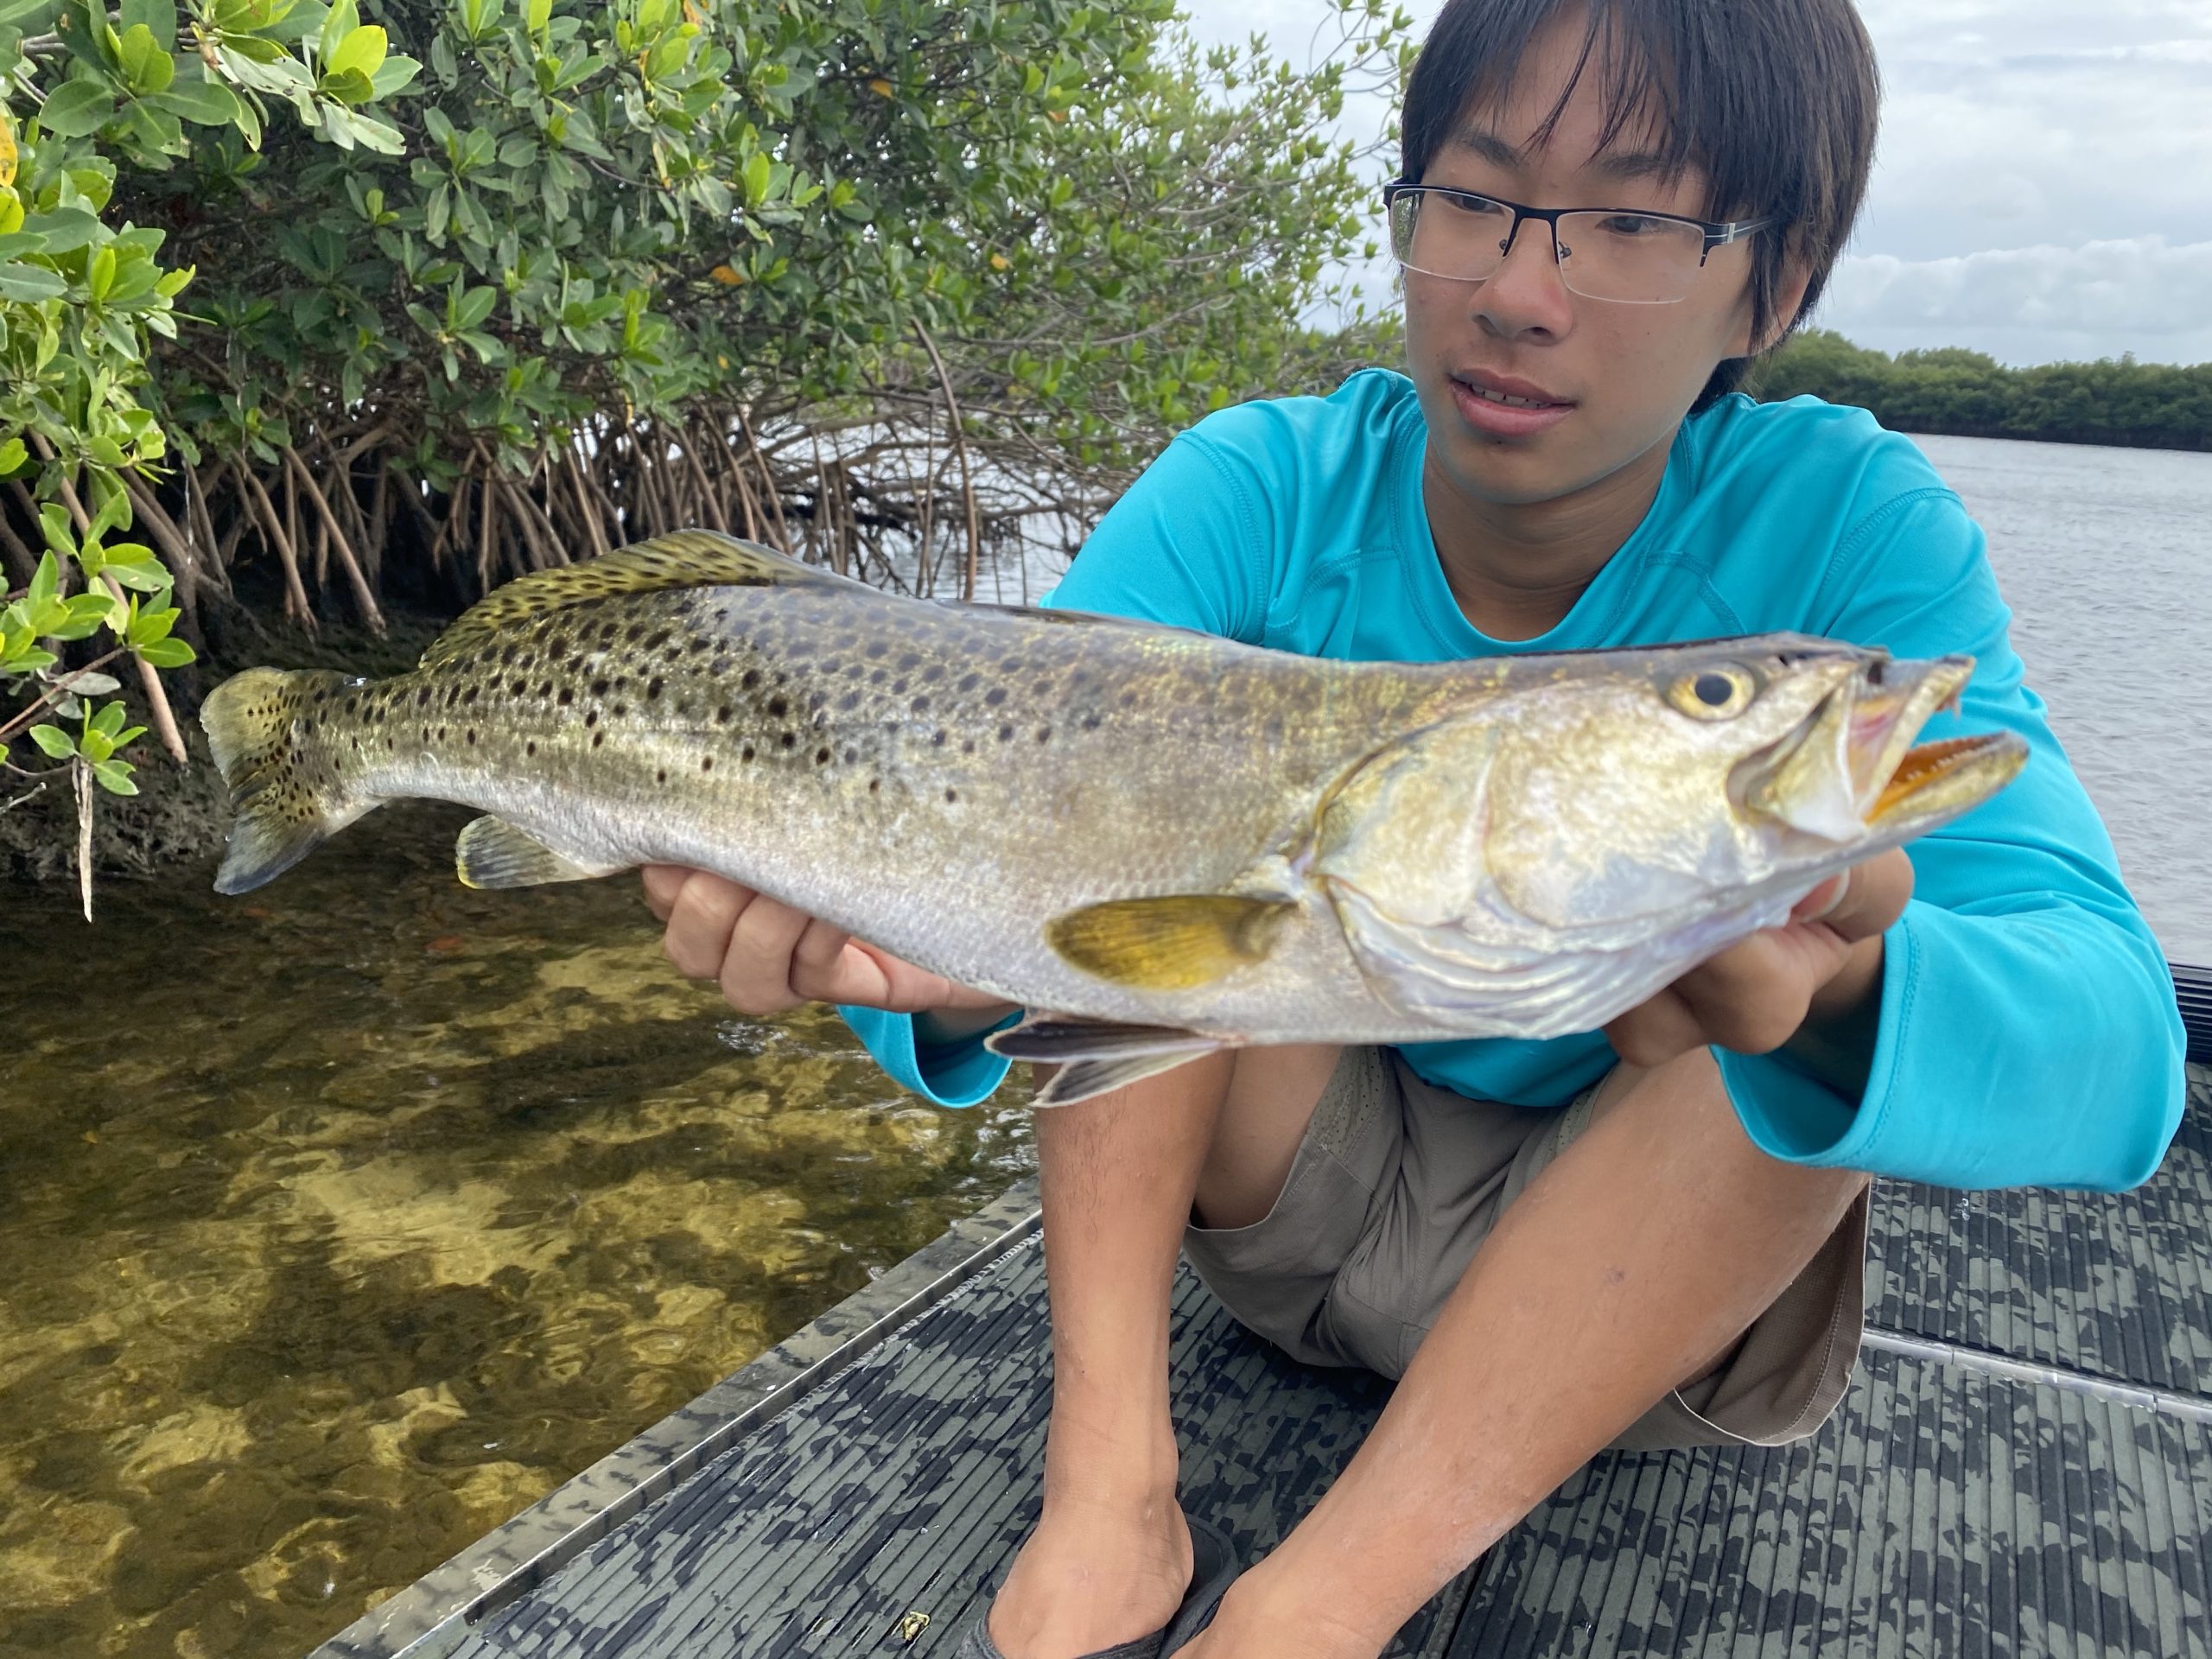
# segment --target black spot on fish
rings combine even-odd
[[[854,764],[857,759],[857,749],[852,747],[849,747],[844,749],[842,755],[842,760],[845,764],[849,765]]]
[[[911,711],[917,715],[926,713],[930,706],[930,699],[926,696],[917,696],[912,700],[910,706]]]
[[[980,680],[980,677],[973,671],[966,674],[957,683],[956,690],[963,693],[973,690]]]
[[[756,751],[753,746],[748,743],[743,746],[741,753],[741,760],[747,762],[752,761],[755,757]]]
[[[534,757],[537,749],[537,745],[535,740],[531,740],[525,743],[525,755]]]
[[[645,697],[649,701],[658,700],[663,690],[664,683],[662,678],[655,677],[649,681],[645,691]]]
[[[1083,729],[1088,731],[1097,729],[1102,723],[1102,717],[1094,713],[1086,715],[1081,722]]]
[[[596,727],[600,717],[600,711],[594,709],[588,712],[585,720],[586,728]]]
[[[606,734],[602,732],[594,732],[592,738],[590,747],[594,749],[600,747],[603,742]]]
[[[788,751],[795,747],[796,736],[794,733],[785,732],[779,736],[779,746]]]
[[[973,739],[963,741],[961,751],[965,754],[973,755],[976,752],[976,745]]]
[[[1039,728],[1036,734],[1036,741],[1041,745],[1049,742],[1052,734],[1052,728],[1048,725]]]
[[[742,677],[740,683],[742,689],[753,689],[760,683],[761,677],[760,671],[756,669],[748,669]]]
[[[956,789],[947,788],[944,792],[944,798],[948,804],[956,803],[958,798]]]
[[[827,747],[817,748],[814,757],[817,766],[826,765],[830,759],[831,752]]]
[[[558,692],[556,700],[558,706],[564,708],[570,706],[574,699],[574,692],[573,688],[564,686]]]
[[[838,701],[837,707],[842,711],[850,711],[857,706],[861,700],[861,694],[857,691],[849,691],[842,696]]]
[[[473,747],[477,743],[477,733],[472,728],[466,733],[466,738],[467,745]]]
[[[781,718],[788,713],[789,705],[787,700],[780,695],[770,699],[766,706],[766,712],[772,718]]]
[[[998,729],[998,739],[1002,743],[1011,742],[1014,734],[1014,728],[1010,724],[1004,724]]]
[[[869,785],[869,792],[873,794],[880,791],[881,779],[878,778],[871,779]]]
[[[604,697],[610,690],[611,682],[607,677],[603,677],[593,681],[591,687],[591,694],[595,697]]]
[[[712,771],[715,758],[710,754],[702,758],[701,769],[702,772]]]
[[[988,706],[995,707],[1003,703],[1007,696],[1007,692],[1004,687],[995,687],[985,694],[984,702]]]
[[[933,747],[944,747],[948,741],[948,733],[944,728],[939,728],[932,734],[931,742]]]
[[[612,714],[613,717],[618,718],[625,716],[627,712],[627,705],[624,702],[618,702],[613,706]]]
[[[891,689],[893,695],[904,695],[908,689],[909,682],[903,677],[893,681]]]
[[[717,722],[726,724],[732,719],[734,711],[732,706],[724,704],[719,707],[715,716]]]
[[[667,782],[667,773],[665,768],[658,768],[656,773],[657,783],[664,785]]]

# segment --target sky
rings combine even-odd
[[[2212,0],[1859,0],[1885,79],[1881,138],[1861,219],[1814,322],[1885,351],[1961,345],[2016,365],[2133,354],[2145,361],[2212,362]],[[1194,32],[1203,40],[1240,41],[1258,29],[1284,56],[1306,62],[1326,0],[1183,0]],[[1348,106],[1344,131],[1363,138],[1385,129],[1395,114],[1380,97]],[[1409,0],[1424,29],[1442,0]],[[1387,271],[1365,279],[1376,302],[1389,296]]]

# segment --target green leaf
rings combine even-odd
[[[29,734],[40,749],[49,757],[56,760],[67,758],[78,753],[74,741],[59,728],[48,723],[40,723],[29,728]]]
[[[140,792],[132,779],[133,766],[129,761],[103,760],[92,766],[93,775],[102,786],[109,791],[120,796],[135,796]]]
[[[97,764],[107,760],[114,750],[112,741],[107,734],[92,727],[89,727],[80,734],[78,742],[79,753],[87,760]]]
[[[365,24],[352,29],[325,60],[326,73],[335,74],[356,73],[365,77],[372,77],[385,60],[388,52],[388,36],[384,28]]]
[[[120,700],[107,702],[89,721],[89,729],[98,732],[111,741],[122,728],[126,716],[126,709]]]
[[[81,137],[95,133],[116,115],[116,102],[106,86],[92,79],[80,79],[67,81],[51,94],[39,113],[40,124],[46,132],[58,137]]]
[[[156,640],[143,647],[136,648],[136,655],[159,668],[172,668],[185,665],[196,660],[196,652],[186,641],[174,638]]]
[[[56,597],[59,585],[59,563],[53,550],[42,553],[27,588],[25,597],[29,608],[35,611]]]
[[[235,94],[224,84],[202,79],[179,79],[164,90],[150,96],[148,101],[186,121],[204,126],[227,126],[237,119],[242,109]]]
[[[170,85],[175,74],[175,63],[170,54],[159,44],[152,30],[143,23],[131,23],[121,35],[119,56],[125,79],[131,91],[140,94],[160,92]]]
[[[771,162],[766,152],[756,150],[744,164],[741,175],[741,184],[746,207],[749,209],[757,208],[766,200],[770,177]]]
[[[0,299],[34,302],[59,298],[67,292],[67,284],[58,273],[45,266],[16,262],[0,263]]]
[[[23,467],[28,463],[29,451],[21,437],[10,437],[0,442],[0,478],[10,476]]]

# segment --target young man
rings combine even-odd
[[[1332,395],[1225,410],[1173,442],[1101,524],[1052,602],[1149,618],[1312,655],[1427,660],[1796,629],[1919,656],[1965,651],[1980,659],[1958,729],[2020,731],[2033,755],[2016,785],[1956,825],[1823,886],[1793,920],[1707,963],[1599,1033],[1540,1043],[1462,1042],[1389,1051],[1276,1048],[1216,1057],[1038,1119],[1056,1385],[1040,1520],[966,1653],[1032,1659],[1156,1649],[1193,1573],[1165,1387],[1169,1285],[1179,1248],[1238,1318],[1297,1357],[1402,1376],[1373,1433],[1337,1484],[1270,1557],[1249,1566],[1185,1654],[1198,1659],[1372,1659],[1400,1624],[1578,1465],[1605,1446],[1781,1441],[1812,1433],[1839,1399],[1858,1345],[1868,1171],[1959,1185],[2132,1185],[2158,1165],[2182,1106],[2181,1030],[2160,952],[2119,880],[2109,843],[2022,679],[1977,529],[1912,446],[1858,411],[1726,396],[1747,357],[1780,337],[1817,295],[1855,215],[1873,144],[1871,49],[1847,0],[1451,0],[1423,50],[1404,108],[1404,180],[1389,209],[1404,278],[1408,377],[1367,371]],[[976,1035],[1010,1012],[719,879],[661,868],[646,875],[671,957],[751,1014],[836,999],[893,1076],[947,1104],[981,1099],[1004,1073]]]

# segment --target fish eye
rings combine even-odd
[[[1681,676],[1669,688],[1668,699],[1677,710],[1695,718],[1710,721],[1733,718],[1748,708],[1757,693],[1757,683],[1750,671],[1736,664],[1722,664]]]

